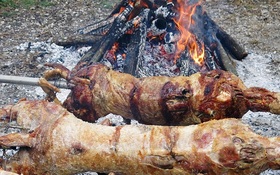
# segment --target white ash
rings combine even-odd
[[[38,66],[45,66],[42,64],[47,63],[58,63],[62,64],[70,70],[75,66],[80,59],[84,53],[90,49],[90,47],[84,47],[77,49],[71,48],[73,47],[67,48],[63,47],[50,42],[25,42],[27,43],[23,43],[16,47],[16,49],[21,50],[27,50],[32,53],[35,52],[40,53],[41,56],[36,58],[37,59],[42,63]],[[40,87],[35,87],[33,91],[30,92],[34,95],[35,95],[35,99],[37,98],[42,99],[45,97],[45,93],[43,91]],[[69,93],[71,91],[66,89],[61,89],[61,93],[57,93],[57,96],[59,100],[64,101]]]
[[[164,44],[163,46],[165,51],[166,51],[167,54],[172,54],[176,51],[176,47],[175,44],[169,43],[168,44]]]
[[[104,120],[109,119],[110,123],[114,126],[125,125],[127,124],[122,116],[113,114],[109,114],[104,117],[100,118],[95,122],[98,123],[102,123]],[[131,123],[129,124],[134,125],[139,125],[139,122],[135,120],[131,120]]]
[[[180,37],[180,36],[179,32],[167,32],[164,37],[164,42],[169,44],[170,43],[174,43],[178,41],[179,41]]]
[[[156,17],[164,17],[162,18],[172,17],[176,15],[174,12],[173,13],[171,9],[174,5],[174,3],[172,2],[168,2],[166,6],[161,6],[158,8],[157,9],[155,12]]]
[[[246,86],[251,87],[256,86],[265,88],[272,91],[280,91],[280,58],[276,56],[275,57],[276,53],[272,54],[260,55],[252,53],[248,55],[248,57],[242,61],[238,61],[237,66],[238,76],[242,79]],[[252,129],[257,133],[269,137],[280,136],[280,119],[279,115],[272,114],[265,112],[253,112],[249,111],[241,118],[245,123],[249,124]],[[267,170],[259,175],[280,175],[280,170]]]
[[[271,55],[265,54],[267,55],[260,55],[252,53],[247,56],[244,60],[237,62],[237,64],[238,76],[244,81],[245,85],[249,87],[256,86],[265,88],[272,91],[279,91],[280,89],[280,57],[274,57]]]
[[[158,43],[158,45],[153,45],[149,42],[146,42],[146,48],[139,61],[139,67],[138,71],[139,77],[156,76],[162,75],[167,76],[177,76],[181,73],[177,70],[178,68],[174,61],[174,52],[169,53],[165,52],[165,53],[161,51],[164,50],[166,46],[164,44]]]
[[[106,116],[98,119],[96,122],[98,123],[102,123],[104,120],[109,119],[111,124],[117,126],[121,125],[125,125],[125,123],[123,117],[119,115],[110,114]]]
[[[247,87],[262,87],[267,89],[271,91],[275,91],[280,92],[280,66],[279,68],[280,61],[280,57],[274,57],[271,55],[265,55],[263,56],[255,54],[249,54],[247,58],[242,61],[238,61],[237,64],[238,75],[243,81]],[[280,119],[279,115],[276,115],[264,112],[253,112],[249,111],[249,112],[245,114],[242,118],[244,122],[248,123],[256,133],[266,136],[270,137],[275,136],[280,136]]]
[[[166,32],[166,27],[167,25],[164,19],[156,19],[152,21],[151,26],[148,30],[149,33],[153,36],[158,36]],[[162,23],[161,25],[156,23]]]
[[[72,69],[74,67],[81,57],[90,47],[84,47],[77,49],[77,50],[71,47],[70,48],[66,48],[62,46],[59,46],[53,43],[49,42],[25,42],[27,43],[23,43],[16,47],[16,49],[21,50],[26,50],[30,52],[31,53],[37,52],[41,54],[41,57],[39,57],[35,58],[42,62],[42,64],[47,63],[60,63],[67,67],[68,69]]]

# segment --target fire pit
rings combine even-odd
[[[152,1],[148,0],[134,1],[123,0],[113,11],[107,19],[81,29],[80,33],[85,34],[85,38],[90,35],[91,40],[87,42],[92,44],[91,48],[85,56],[81,59],[80,63],[84,62],[88,65],[97,62],[101,62],[111,67],[116,70],[134,75],[138,77],[161,75],[166,75],[170,76],[183,75],[188,76],[197,72],[206,72],[210,70],[218,69],[229,70],[237,75],[233,59],[241,60],[248,55],[245,50],[229,35],[214,22],[207,14],[201,5],[201,1]],[[69,43],[58,42],[58,44],[65,45],[69,45]],[[76,44],[81,43],[81,41],[76,41],[71,44]],[[92,41],[97,41],[94,45]]]

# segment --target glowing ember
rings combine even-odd
[[[202,65],[204,62],[204,44],[198,43],[194,34],[192,34],[189,30],[191,26],[196,22],[192,20],[192,16],[195,12],[197,6],[201,4],[199,2],[195,4],[189,4],[189,2],[184,0],[178,0],[178,4],[179,18],[174,20],[181,34],[180,40],[177,43],[177,47],[175,59],[179,58],[182,51],[188,50],[190,55],[195,62],[199,65]]]
[[[114,14],[112,15],[116,17],[118,16],[125,10],[127,5],[131,5],[129,6],[134,7],[139,4],[139,2],[134,0],[128,0],[127,2],[122,4],[124,6],[120,6],[119,8],[119,12],[118,12]],[[135,17],[136,14],[134,14],[134,11],[129,15],[128,20],[133,19],[131,18]],[[141,5],[143,5],[142,3]]]
[[[108,60],[111,61],[115,61],[116,59],[116,52],[118,51],[119,47],[119,43],[117,42],[115,42],[112,47],[106,54],[107,59],[112,58],[115,60]]]

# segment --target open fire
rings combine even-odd
[[[195,5],[188,4],[188,2],[180,0],[179,3],[178,11],[180,12],[179,15],[179,20],[175,19],[174,21],[176,24],[181,33],[179,41],[177,43],[177,47],[176,54],[175,58],[180,57],[181,52],[185,50],[187,48],[188,51],[191,57],[194,61],[197,64],[201,66],[203,64],[204,60],[204,43],[200,44],[196,39],[195,35],[190,31],[191,25],[195,25],[195,21],[191,17],[195,14],[197,5],[200,5],[200,3],[194,4]]]
[[[230,73],[218,70],[195,74],[188,78],[184,76],[172,77],[167,76],[140,78],[114,71],[101,64],[90,65],[95,62],[103,62],[114,68],[137,76],[162,75],[169,71],[175,75],[190,75],[197,71],[203,72],[214,69],[224,69],[234,71],[234,67],[229,62],[232,58],[241,59],[246,55],[236,42],[213,22],[202,9],[200,2],[188,3],[179,0],[175,2],[151,1],[124,1],[109,18],[110,22],[90,31],[91,35],[101,34],[101,39],[97,41],[72,71],[59,64],[48,64],[55,69],[46,73],[44,78],[51,78],[59,76],[67,80],[67,86],[72,90],[64,105],[68,111],[57,104],[44,101],[21,101],[17,104],[0,109],[0,116],[8,121],[17,119],[19,126],[29,132],[11,134],[0,137],[0,146],[11,147],[21,147],[16,156],[4,162],[4,169],[26,174],[31,173],[71,174],[85,171],[116,172],[131,174],[142,172],[146,174],[177,174],[201,173],[212,174],[228,173],[233,174],[257,174],[268,168],[279,169],[279,137],[267,138],[252,133],[248,126],[244,125],[238,120],[231,119],[207,121],[211,119],[220,119],[224,117],[241,117],[249,109],[253,111],[268,111],[279,115],[280,94],[260,88],[246,88],[238,78]],[[112,112],[130,118],[136,119],[142,123],[167,126],[148,126],[144,125],[111,127],[91,124],[75,119],[86,112],[99,117]],[[200,123],[204,124],[179,127],[169,125]],[[51,84],[49,96],[56,95]],[[181,124],[181,119],[187,119]]]
[[[101,40],[92,46],[92,49],[80,60],[89,64],[95,62],[102,62],[114,69],[140,77],[160,75],[166,75],[171,76],[184,75],[188,76],[197,72],[205,72],[216,69],[228,70],[236,74],[233,58],[240,60],[244,58],[247,54],[239,45],[210,18],[201,6],[201,1],[189,0],[191,1],[179,0],[160,1],[142,0],[138,1],[128,0],[120,3],[106,20],[108,22],[101,21],[93,25],[88,26],[82,29],[81,33],[97,36],[103,35]]]

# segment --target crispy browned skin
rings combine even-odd
[[[176,174],[204,174],[213,175],[228,174],[226,175],[236,174],[241,175],[258,174],[268,168],[280,169],[280,137],[268,138],[256,134],[251,131],[248,126],[244,124],[238,119],[231,119],[215,120],[197,125],[181,126],[130,125],[113,127],[87,123],[79,119],[58,104],[42,101],[22,101],[15,105],[7,112],[10,117],[17,119],[17,123],[24,128],[31,128],[29,133],[20,133],[12,134],[0,137],[0,145],[5,147],[14,146],[21,146],[17,156],[6,162],[5,170],[26,174],[73,174],[86,171],[109,172],[118,172],[129,175],[134,174],[151,174],[155,175]]]
[[[68,81],[74,84],[70,94],[64,104],[65,107],[77,117],[87,121],[93,122],[97,119],[110,113],[118,114],[126,118],[135,119],[144,124],[165,125],[187,125],[200,123],[214,119],[231,118],[241,118],[248,110],[257,111],[266,111],[280,115],[280,94],[261,88],[246,88],[240,79],[231,73],[220,70],[216,70],[206,73],[197,73],[189,77],[182,76],[174,77],[160,76],[156,77],[136,78],[131,75],[114,71],[103,65],[99,64],[85,67],[77,72],[71,72],[61,65],[55,64],[51,64],[55,69],[47,73],[47,77],[52,76],[53,72],[60,74]]]

